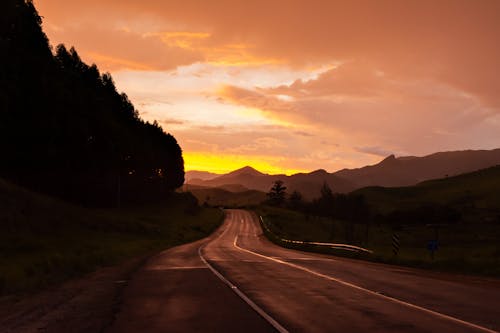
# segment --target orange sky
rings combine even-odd
[[[329,171],[375,163],[388,154],[405,155],[420,155],[446,150],[498,148],[500,139],[500,12],[500,1],[466,0],[319,1],[269,0],[236,1],[84,0],[35,0],[35,4],[44,19],[44,28],[52,44],[74,45],[85,61],[97,63],[101,70],[111,72],[119,89],[127,93],[145,119],[158,120],[167,131],[176,136],[185,153],[186,168],[224,172],[249,164],[263,171],[289,173],[323,168]]]

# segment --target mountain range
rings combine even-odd
[[[396,157],[392,154],[377,164],[355,169],[345,169],[331,173],[321,169],[308,173],[299,173],[289,176],[282,174],[271,175],[260,172],[249,166],[221,175],[206,172],[192,171],[186,172],[187,184],[199,187],[214,187],[223,188],[229,191],[238,192],[248,190],[255,190],[268,192],[274,181],[282,180],[287,188],[287,192],[298,191],[308,200],[319,196],[321,186],[326,183],[336,192],[346,193],[361,188],[369,186],[397,187],[414,185],[423,181],[454,176],[494,166],[500,164],[500,149],[492,150],[471,150],[444,152],[440,152],[421,157],[412,156]]]

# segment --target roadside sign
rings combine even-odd
[[[398,255],[400,247],[400,241],[399,237],[395,232],[392,237],[393,254],[396,256]]]
[[[438,248],[439,247],[438,240],[429,240],[429,241],[427,245],[427,249],[430,251],[436,251]]]
[[[439,247],[439,243],[437,239],[432,239],[434,240],[429,240],[427,245],[427,249],[429,250],[431,255],[431,259],[434,260],[434,255],[435,251],[437,251]]]

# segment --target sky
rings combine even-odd
[[[440,0],[380,0],[374,1],[296,0],[168,0],[34,0],[35,5],[43,19],[43,27],[53,46],[61,43],[75,47],[84,61],[97,64],[101,71],[111,73],[119,90],[127,94],[145,120],[158,121],[165,131],[174,135],[183,149],[186,170],[204,170],[221,174],[249,164],[263,172],[289,174],[323,169],[330,171],[373,164],[391,154],[420,156],[439,151],[499,148],[500,135],[500,1]]]

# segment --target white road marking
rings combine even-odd
[[[284,258],[282,259],[293,260],[311,261],[337,261],[337,260],[326,258],[320,258],[304,257],[292,258],[294,257],[290,258]]]
[[[238,260],[232,259],[210,259],[210,262],[214,263],[227,262],[242,262],[257,263],[261,263],[266,261],[262,259],[247,260],[249,259]],[[202,268],[206,268],[205,266]]]
[[[238,235],[235,236],[233,243],[234,247],[242,251],[285,265],[301,270],[322,278],[365,292],[395,303],[433,315],[439,318],[445,319],[459,324],[485,332],[492,333],[500,333],[491,329],[472,323],[438,312],[413,304],[388,296],[362,287],[331,276],[314,271],[305,267],[261,254],[241,247],[237,245]]]
[[[151,267],[147,269],[150,270],[184,270],[203,269],[207,269],[207,267],[205,266],[154,266],[156,267]]]
[[[222,281],[244,301],[255,311],[275,328],[278,332],[283,333],[288,333],[290,332],[286,329],[256,304],[247,296],[217,270],[204,258],[202,254],[202,249],[209,243],[201,245],[198,249],[198,254],[203,263]],[[228,227],[212,242],[219,240],[229,229]]]

